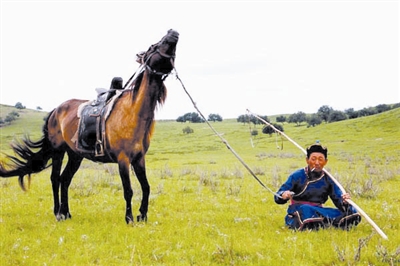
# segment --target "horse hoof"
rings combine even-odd
[[[127,224],[130,225],[134,224],[133,218],[130,217],[126,217],[125,219]]]
[[[66,219],[65,215],[61,214],[57,214],[56,218],[58,222],[63,221],[67,220]]]
[[[147,222],[147,216],[139,215],[137,217],[137,221],[140,222]]]
[[[56,219],[58,222],[68,220],[66,219],[71,219],[72,217],[70,213],[65,214],[67,215],[62,214],[58,214],[56,215]]]

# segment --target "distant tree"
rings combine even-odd
[[[10,115],[7,115],[4,121],[5,121],[5,122],[10,124],[12,121],[16,120],[15,116],[8,114]]]
[[[328,119],[328,122],[336,122],[344,120],[348,119],[347,118],[346,114],[344,112],[336,110],[335,110],[331,112]]]
[[[4,121],[2,117],[0,117],[0,125],[3,125],[4,123]]]
[[[263,123],[260,119],[253,115],[241,115],[237,118],[237,122],[246,123],[250,123],[250,122],[254,124],[255,125],[259,124],[263,124]],[[263,116],[259,116],[259,117],[268,122],[270,121],[266,115]]]
[[[263,127],[262,132],[262,133],[267,134],[269,134],[271,136],[274,132],[275,134],[275,131],[271,126],[267,125]],[[284,132],[283,126],[282,126],[279,124],[272,124],[276,129],[282,132]]]
[[[245,124],[245,123],[249,122],[249,118],[248,115],[241,115],[237,118],[237,122]]]
[[[192,118],[192,115],[197,115],[197,114],[193,112],[191,113],[187,113],[183,115],[185,122],[187,121],[191,122]]]
[[[258,116],[260,117],[258,119],[256,116],[251,115],[249,118],[250,122],[254,124],[255,125],[260,124],[264,124],[264,122],[259,119],[260,118],[266,121],[266,122],[270,122],[268,117],[266,115],[262,116]]]
[[[194,132],[194,130],[188,126],[186,127],[182,129],[184,130],[182,130],[184,134],[190,134]]]
[[[176,120],[176,122],[182,122],[182,123],[186,122],[184,116],[179,116]]]
[[[190,112],[192,113],[186,113],[184,116],[185,121],[188,121],[194,123],[199,123],[204,122],[202,118],[200,117],[198,113],[194,112]]]
[[[191,120],[192,123],[202,123],[204,122],[203,117],[202,119],[198,113],[192,113]]]
[[[17,111],[13,111],[9,113],[4,120],[4,122],[2,119],[2,124],[8,123],[9,124],[13,121],[17,119],[20,115]]]
[[[192,113],[187,113],[182,116],[179,117],[175,120],[178,122],[186,122],[188,121],[194,123],[201,123],[205,121],[200,117],[198,113],[194,112],[190,112]]]
[[[364,108],[359,111],[359,117],[367,116],[376,114],[377,112],[375,108],[374,107],[370,107],[368,108]]]
[[[17,102],[15,105],[16,108],[19,109],[25,109],[26,107],[22,105],[22,103],[21,102]]]
[[[349,119],[353,119],[358,117],[359,116],[359,112],[354,110],[353,108],[348,108],[350,109],[346,109],[345,112],[345,113]]]
[[[392,109],[399,108],[400,107],[400,103],[397,103],[392,105]]]
[[[322,122],[322,120],[320,116],[316,114],[310,114],[312,115],[307,118],[307,121],[309,128],[310,126],[315,127],[317,125],[321,124]]]
[[[298,112],[293,114],[292,114],[289,116],[288,121],[290,123],[296,123],[298,127],[302,122],[305,122],[307,117],[305,113],[301,111]]]
[[[328,119],[330,114],[333,110],[333,108],[328,106],[329,105],[325,105],[321,106],[318,110],[317,115],[320,116],[323,121],[328,122]]]
[[[212,121],[214,122],[218,121],[219,122],[223,121],[222,117],[218,114],[209,114],[208,119],[208,121]]]
[[[281,116],[276,117],[276,122],[278,122],[282,123],[286,122],[286,116],[281,115]]]
[[[248,121],[254,124],[254,125],[258,124],[259,121],[255,116],[251,115],[249,116],[248,117]]]
[[[269,123],[270,121],[268,117],[269,116],[263,115],[265,116],[259,116],[259,117]],[[264,124],[264,122],[259,119],[256,120],[258,120],[258,124]]]
[[[379,104],[381,105],[377,105],[376,108],[377,113],[381,113],[389,110],[392,108],[388,105],[386,104]]]
[[[36,110],[42,110],[42,109],[39,105],[38,107],[37,105]]]
[[[18,112],[14,111],[13,111],[9,113],[9,115],[15,117],[16,118],[20,116]]]

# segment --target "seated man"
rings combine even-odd
[[[361,217],[354,208],[345,201],[351,197],[348,193],[343,193],[335,183],[324,173],[323,169],[327,162],[327,149],[318,143],[307,148],[307,154],[306,158],[307,166],[297,170],[290,175],[286,181],[277,192],[274,199],[277,204],[284,204],[290,201],[285,219],[285,223],[289,228],[297,230],[312,229],[317,229],[332,226],[348,230],[351,226],[356,225],[360,222]],[[328,199],[330,197],[336,208],[328,208],[322,206]]]

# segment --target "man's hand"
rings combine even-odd
[[[347,203],[347,200],[351,199],[351,197],[349,193],[346,193],[342,195],[342,199],[344,203]]]
[[[288,191],[284,191],[281,195],[282,199],[287,200],[287,199],[291,199],[294,193],[292,191],[286,190]]]

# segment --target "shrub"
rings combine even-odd
[[[188,126],[184,128],[183,127],[183,131],[182,129],[183,133],[188,134],[190,134],[194,132],[194,130]]]

